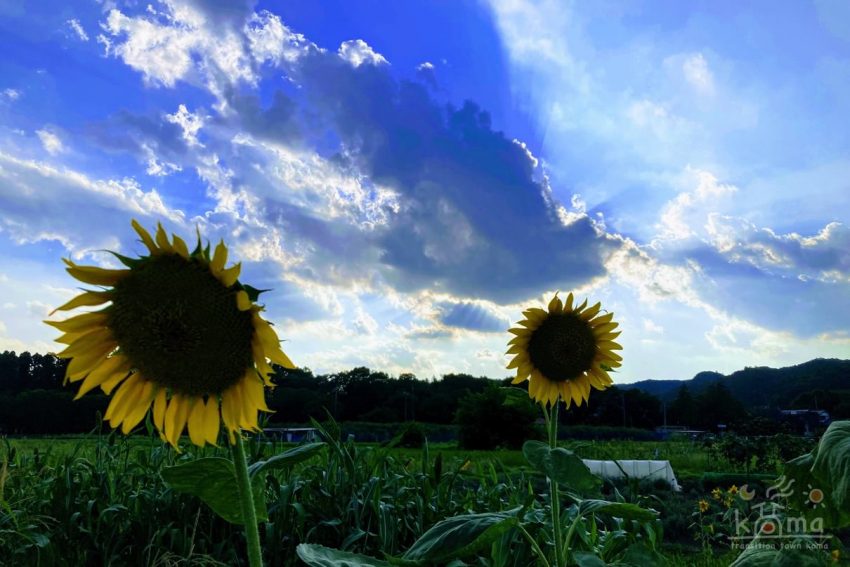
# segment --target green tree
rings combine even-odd
[[[697,408],[696,402],[687,386],[683,384],[679,388],[677,395],[674,401],[670,404],[668,412],[668,423],[680,426],[693,426],[697,424],[697,418],[696,414]]]
[[[518,448],[527,440],[536,437],[534,423],[538,415],[538,407],[525,396],[521,403],[506,403],[507,395],[505,390],[494,385],[490,385],[480,393],[469,393],[460,399],[455,419],[459,427],[458,436],[459,446],[464,449],[487,450],[499,447]]]

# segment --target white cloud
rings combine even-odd
[[[173,114],[165,114],[166,121],[180,126],[183,131],[183,138],[190,147],[196,146],[203,148],[204,146],[198,140],[197,135],[208,117],[200,113],[190,113],[185,105],[180,104],[177,111]]]
[[[79,40],[87,42],[89,41],[89,37],[79,21],[80,20],[74,19],[70,19],[66,21],[66,24]]]
[[[93,179],[80,172],[65,168],[61,169],[42,162],[23,159],[0,152],[0,227],[18,244],[48,240],[59,241],[67,250],[78,254],[95,249],[116,249],[120,244],[114,234],[126,234],[129,219],[137,216],[142,223],[148,216],[179,224],[183,224],[183,213],[169,209],[155,190],[144,191],[134,179]]]
[[[682,63],[681,67],[683,75],[688,83],[698,92],[702,94],[713,94],[714,90],[714,78],[708,66],[708,63],[702,53],[697,53],[686,57]]]
[[[179,4],[174,0],[165,0],[163,11],[149,10],[149,14],[131,17],[114,8],[110,11],[102,28],[111,37],[99,36],[98,41],[104,45],[107,55],[121,58],[126,64],[141,73],[147,85],[172,87],[179,81],[202,82],[222,101],[226,87],[243,81],[252,84],[257,80],[252,68],[250,55],[245,48],[241,30],[224,27],[213,27],[202,12],[187,4]]]
[[[736,193],[738,189],[734,185],[722,183],[710,172],[688,167],[685,172],[686,179],[696,180],[696,187],[691,190],[680,193],[663,207],[660,220],[657,226],[660,238],[664,240],[681,240],[697,235],[697,231],[702,231],[703,227],[710,231],[709,226],[705,224],[712,212],[716,211],[722,198]]]
[[[19,99],[21,95],[21,91],[11,88],[6,88],[0,93],[0,97],[8,101],[13,102]]]
[[[65,148],[60,138],[56,133],[46,129],[40,129],[35,132],[40,140],[43,147],[50,155],[56,155],[65,151]]]
[[[713,214],[707,226],[711,244],[722,254],[732,262],[749,264],[770,273],[789,275],[805,281],[814,279],[827,283],[850,283],[850,226],[837,222],[829,223],[817,233],[808,237],[797,233],[778,234],[770,228],[761,228],[742,218]]]
[[[46,318],[50,312],[53,308],[45,303],[41,301],[35,300],[25,302],[30,314],[38,318]]]
[[[142,143],[141,148],[147,162],[146,173],[151,176],[158,177],[163,177],[182,170],[182,166],[162,160],[157,157],[153,149],[146,143]]]
[[[664,328],[650,319],[643,319],[643,329],[648,332],[653,333],[664,333]]]
[[[282,62],[295,62],[304,54],[311,49],[317,49],[315,45],[305,39],[302,34],[295,33],[283,23],[278,16],[263,9],[261,12],[253,14],[245,25],[244,32],[247,39],[250,52],[254,59],[259,63],[269,62],[276,66]]]
[[[380,54],[374,51],[366,42],[361,39],[343,41],[339,48],[338,53],[341,58],[347,61],[355,68],[363,64],[377,65],[388,64],[388,61]]]

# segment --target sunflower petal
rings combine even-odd
[[[110,286],[114,285],[130,274],[130,269],[108,269],[92,266],[79,266],[68,260],[64,260],[69,267],[65,269],[70,275],[81,282],[93,285]]]
[[[78,307],[91,306],[96,306],[110,301],[112,296],[111,292],[103,291],[92,291],[86,290],[85,292],[79,295],[57,308],[50,312],[50,316],[51,316],[58,311],[65,311],[74,309]]]
[[[229,389],[222,393],[221,400],[221,412],[222,418],[230,438],[231,444],[235,442],[234,433],[238,433],[239,428],[240,412],[238,407],[239,401],[238,396],[235,392],[235,386],[231,386]]]
[[[220,280],[225,287],[229,287],[235,284],[240,274],[241,270],[241,262],[234,265],[229,268],[222,270]]]
[[[165,431],[165,418],[167,406],[167,395],[166,388],[160,387],[158,390],[153,403],[153,422],[159,433],[161,438],[165,439],[164,433]]]
[[[252,340],[252,348],[253,358],[257,371],[267,386],[274,387],[270,377],[274,375],[274,370],[267,362],[261,343],[257,340]]]
[[[188,260],[190,255],[186,242],[181,238],[175,234],[172,234],[172,238],[173,246],[174,251],[182,257]]]
[[[611,332],[605,333],[601,335],[596,336],[597,340],[601,341],[612,340],[613,340],[620,336],[621,332],[622,331],[619,331],[615,332]]]
[[[172,396],[166,411],[166,437],[168,441],[173,447],[179,451],[179,439],[185,429],[188,418],[191,411],[194,398],[179,394],[176,394]]]
[[[519,384],[527,380],[528,379],[528,375],[527,374],[523,375],[519,374],[517,376],[512,379],[511,384],[515,384],[513,385]]]
[[[531,333],[528,329],[515,327],[509,329],[508,332],[515,335],[519,337],[529,337]]]
[[[210,444],[217,445],[220,425],[219,404],[217,397],[210,397],[207,401],[204,407],[204,423],[203,428],[205,441]]]
[[[572,394],[570,386],[568,381],[564,381],[559,384],[559,388],[561,397],[565,404],[567,409],[571,408],[572,402]]]
[[[564,312],[571,311],[572,311],[573,307],[574,294],[571,291],[564,303],[563,310]]]
[[[153,239],[146,229],[137,221],[134,218],[131,222],[131,224],[134,229],[139,235],[142,241],[148,249],[152,255],[160,252]]]
[[[563,310],[563,303],[556,293],[552,300],[548,303],[548,309],[549,313],[561,313]]]
[[[295,369],[296,367],[285,353],[281,349],[277,335],[268,322],[261,318],[257,312],[253,312],[254,327],[256,334],[260,341],[266,357],[274,363],[289,369]]]
[[[607,333],[612,330],[616,328],[619,324],[615,322],[611,322],[596,326],[593,330],[594,337],[598,337]]]
[[[188,430],[190,439],[193,444],[200,447],[204,446],[206,442],[206,438],[204,429],[205,425],[204,420],[206,406],[202,400],[198,399],[194,403],[188,419]]]
[[[154,397],[156,388],[153,382],[148,380],[143,380],[142,385],[138,388],[137,397],[133,402],[133,406],[128,410],[125,418],[122,424],[122,433],[129,434],[141,421],[145,416],[149,410]]]
[[[530,339],[527,337],[523,337],[517,336],[508,341],[507,345],[527,345]]]
[[[125,358],[119,355],[115,355],[106,359],[92,371],[87,375],[78,392],[74,399],[75,400],[80,398],[92,389],[100,385],[127,366],[127,362]],[[122,370],[126,373],[128,369]]]
[[[601,302],[597,302],[596,304],[583,311],[580,315],[580,318],[586,321],[588,321],[597,315],[601,308]]]
[[[264,412],[272,412],[272,410],[267,407],[265,399],[265,391],[263,387],[263,383],[257,379],[256,375],[252,369],[244,378],[243,391],[250,402],[252,406]]]
[[[220,276],[226,262],[228,254],[227,248],[222,239],[216,247],[213,258],[210,264],[210,269],[215,276]]]
[[[87,374],[95,369],[110,353],[114,347],[105,344],[102,348],[97,348],[78,356],[72,358],[66,369],[65,381],[75,382],[81,379]]]
[[[135,374],[126,381],[122,385],[112,398],[104,415],[104,419],[109,421],[114,427],[122,421],[126,412],[127,405],[126,400],[132,400],[136,392],[141,379],[138,374]]]
[[[162,251],[170,253],[174,251],[173,247],[169,241],[167,234],[164,229],[161,223],[158,223],[155,237],[157,245],[160,247]]]
[[[613,312],[609,312],[604,315],[599,316],[594,319],[590,322],[590,326],[595,327],[607,323],[611,322],[612,318],[613,318],[614,314]]]
[[[109,395],[116,386],[124,381],[128,377],[129,371],[120,371],[113,374],[100,385],[101,389],[105,394]]]
[[[70,358],[90,352],[94,349],[100,347],[104,349],[108,343],[113,348],[118,345],[113,338],[112,332],[106,328],[101,328],[80,336],[80,337],[60,352],[55,355],[59,358]]]
[[[251,309],[252,303],[248,295],[244,290],[239,290],[236,295],[237,307],[240,311],[247,311]]]
[[[95,312],[93,313],[85,313],[60,321],[43,321],[48,325],[52,326],[62,332],[80,332],[87,331],[105,325],[107,321],[107,314],[102,312]]]

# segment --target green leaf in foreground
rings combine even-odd
[[[314,456],[325,446],[325,442],[315,442],[294,447],[280,454],[263,461],[259,461],[249,466],[249,475],[253,477],[262,470],[267,469],[278,469],[292,466],[309,459]]]
[[[312,567],[391,567],[391,564],[385,561],[363,555],[329,548],[315,544],[301,544],[296,547],[296,552],[298,556],[303,562]]]
[[[846,522],[850,517],[850,421],[840,421],[832,423],[822,437],[817,448],[812,469],[813,475],[829,486],[830,491],[827,496],[836,509],[840,511]]]
[[[538,471],[568,488],[581,493],[593,492],[601,483],[601,479],[592,474],[588,468],[578,456],[573,452],[563,448],[550,448],[548,444],[537,441],[526,441],[523,446],[523,453],[528,462]]]
[[[614,517],[645,522],[651,521],[657,518],[658,514],[656,511],[643,508],[635,504],[590,499],[588,500],[582,500],[579,505],[579,513],[583,515],[594,514],[602,514]]]
[[[234,466],[231,461],[218,457],[206,457],[163,469],[161,474],[166,483],[175,491],[197,496],[217,514],[230,523],[243,524],[242,515]],[[254,503],[258,521],[266,521],[268,517],[264,495],[264,485],[258,482],[253,484]]]
[[[439,522],[423,534],[407,551],[402,557],[407,560],[423,560],[433,563],[437,563],[470,555],[489,545],[497,538],[517,523],[516,513],[519,509],[502,513],[487,513],[455,516]]]

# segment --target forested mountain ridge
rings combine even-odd
[[[836,406],[835,393],[841,394],[839,403],[846,403],[850,394],[850,360],[832,359],[814,359],[801,364],[782,368],[750,367],[725,375],[715,372],[701,372],[689,380],[646,380],[622,386],[639,389],[668,402],[675,399],[681,387],[685,386],[692,395],[698,395],[710,385],[718,382],[724,385],[732,395],[748,409],[771,407],[776,408],[805,407],[813,409],[827,409]]]

